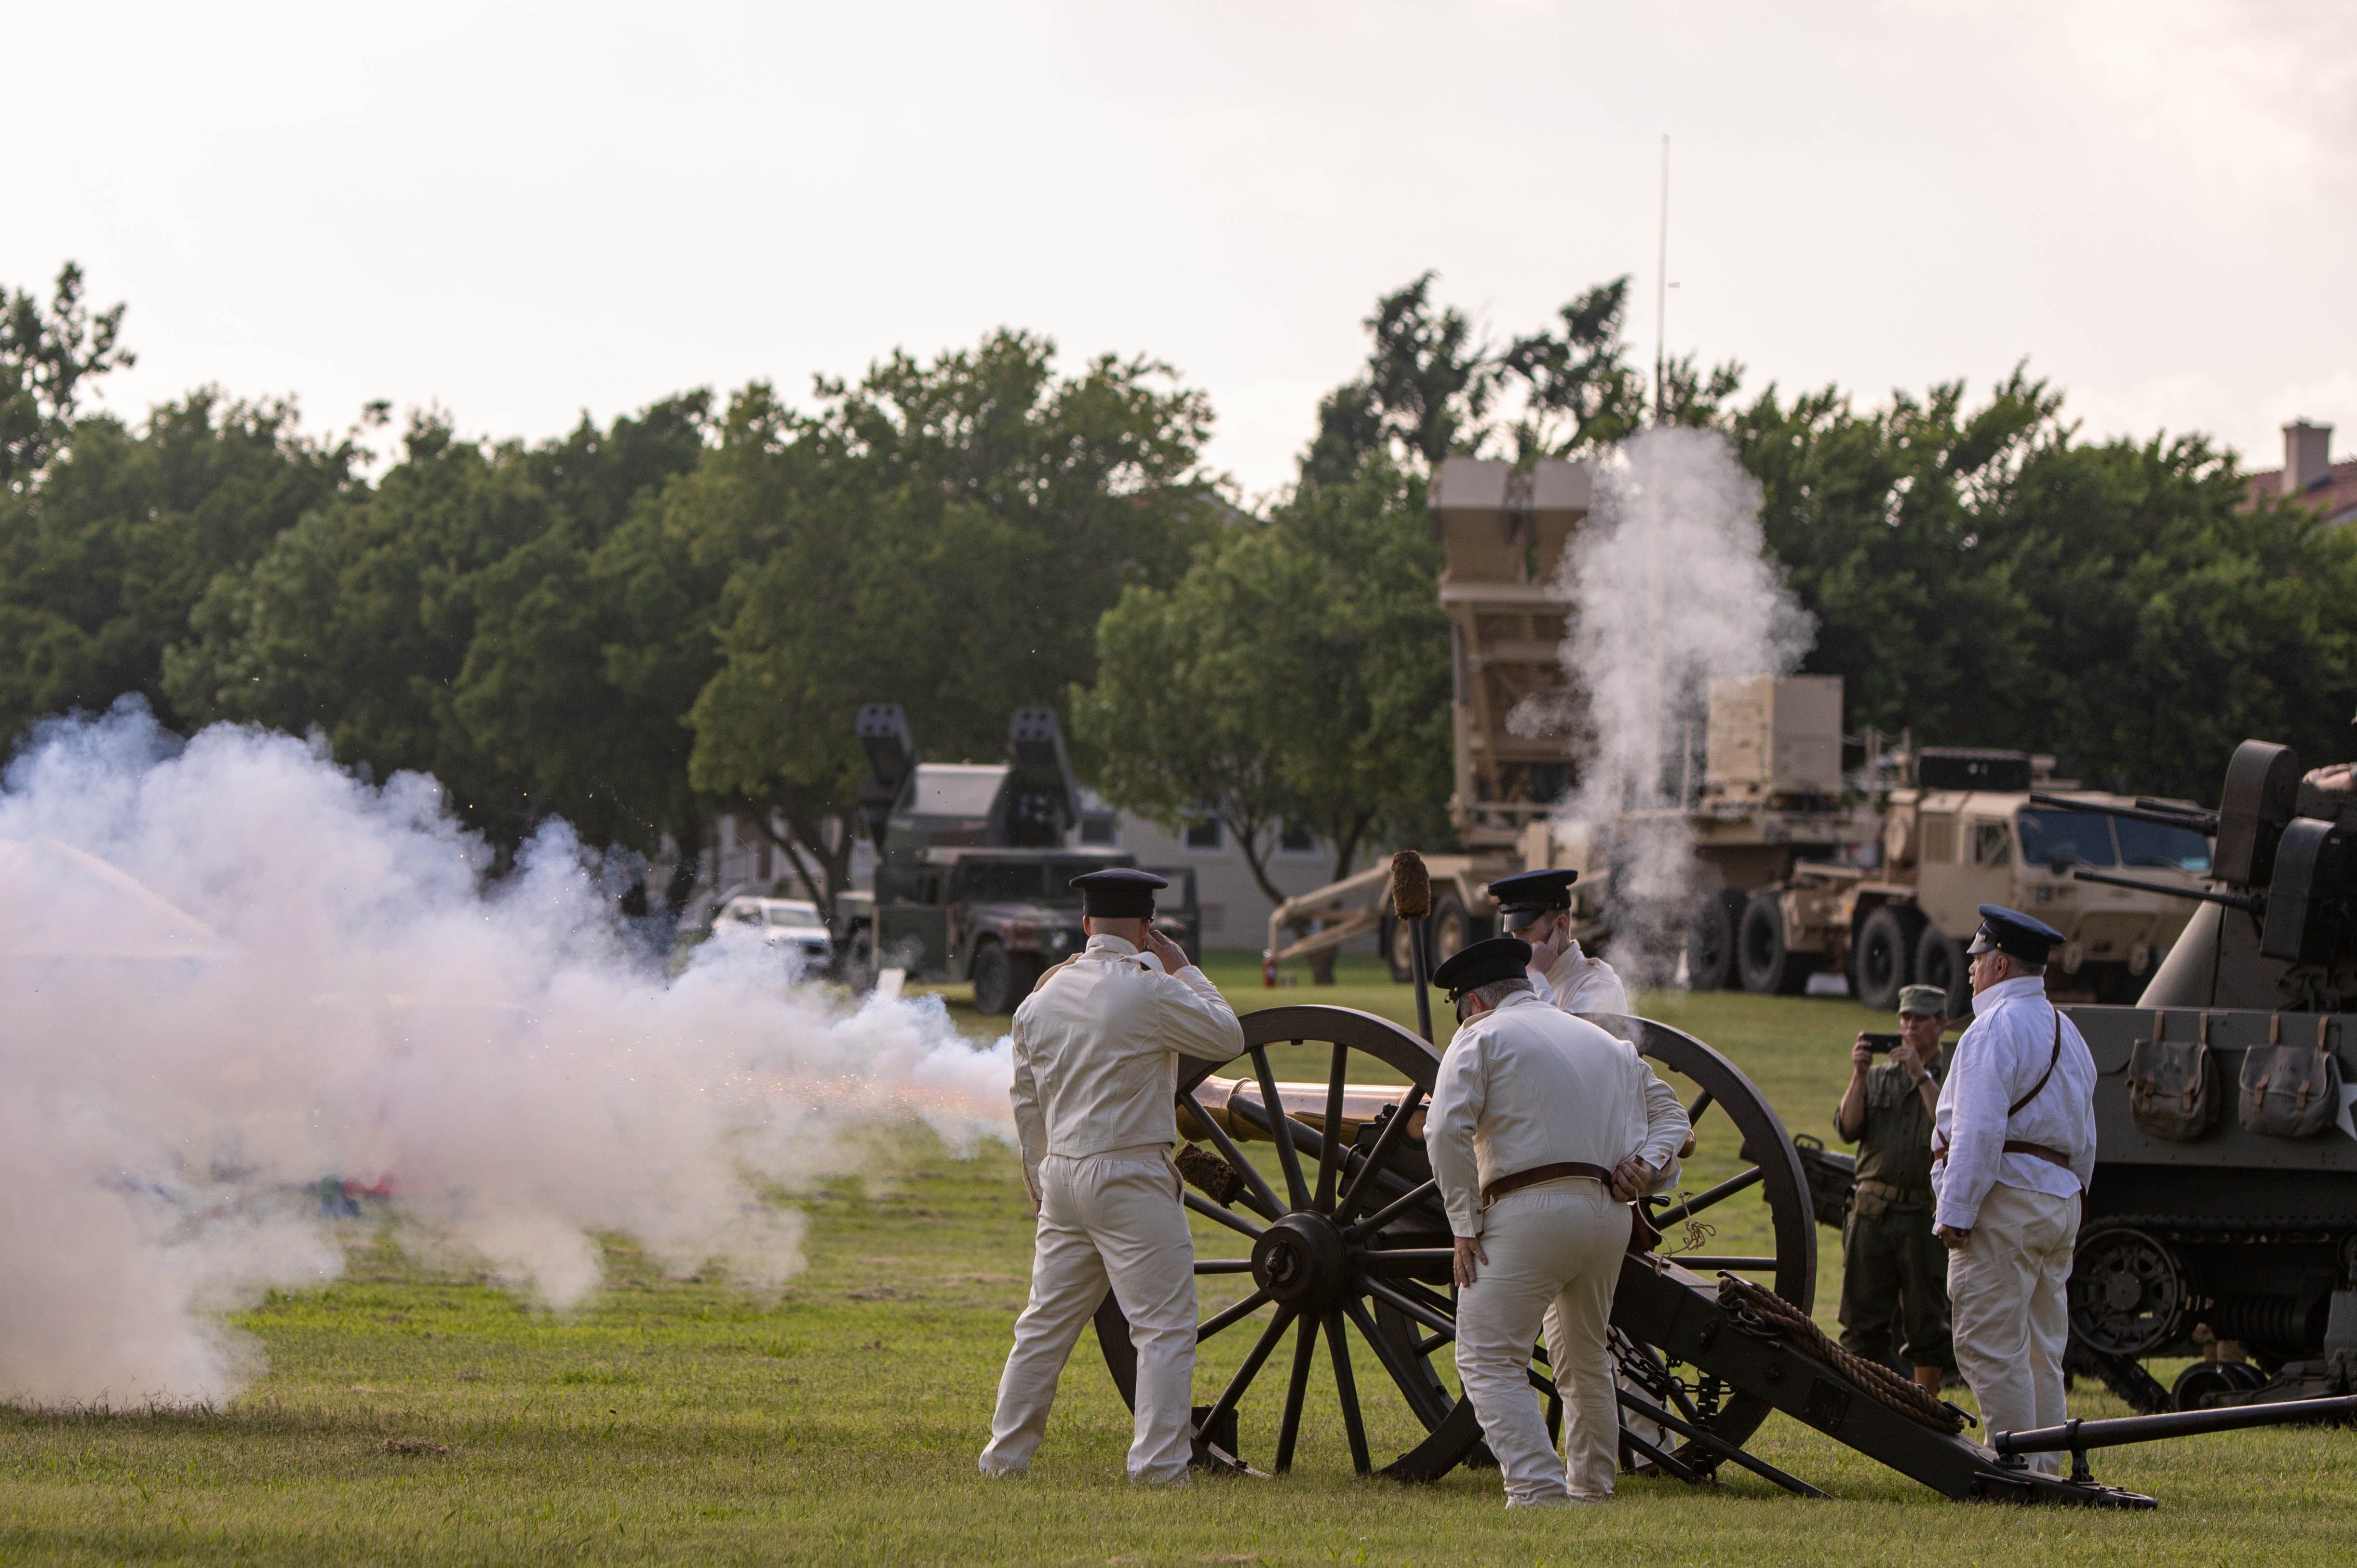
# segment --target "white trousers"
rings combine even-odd
[[[1631,1228],[1631,1210],[1598,1182],[1571,1176],[1501,1197],[1486,1212],[1476,1283],[1458,1294],[1455,1358],[1458,1375],[1501,1472],[1509,1506],[1544,1503],[1566,1495],[1593,1501],[1611,1496],[1618,1466],[1619,1416],[1608,1334],[1609,1314]],[[1528,1380],[1528,1367],[1544,1321],[1555,1384],[1563,1401],[1567,1460],[1558,1459],[1548,1441],[1540,1397]]]
[[[1996,1432],[2058,1425],[2066,1420],[2062,1361],[2069,1331],[2066,1290],[2079,1224],[2080,1200],[1999,1184],[1984,1199],[1964,1246],[1948,1255],[1948,1281],[1957,1367],[1979,1402],[1984,1438]],[[2060,1455],[2029,1455],[2032,1467],[2059,1475]]]
[[[1041,1203],[1028,1302],[1015,1326],[1014,1343],[1000,1381],[990,1442],[978,1461],[985,1474],[1021,1473],[1042,1440],[1060,1375],[1074,1346],[1110,1287],[1130,1326],[1137,1367],[1134,1432],[1126,1469],[1134,1480],[1165,1485],[1186,1481],[1191,1452],[1191,1388],[1197,1322],[1192,1247],[1177,1174],[1166,1149],[1121,1151],[1075,1159],[1049,1155],[1040,1165]]]

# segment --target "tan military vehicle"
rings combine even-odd
[[[2197,834],[2030,803],[2029,790],[2056,786],[2027,754],[1924,750],[1873,734],[1845,737],[1839,676],[1759,677],[1713,682],[1701,732],[1689,737],[1674,816],[1694,843],[1700,886],[1684,952],[1686,979],[1694,988],[1798,992],[1818,972],[1844,974],[1868,1004],[1894,1007],[1898,988],[1921,977],[1963,997],[1962,942],[1976,926],[1978,902],[2004,903],[2047,918],[2071,939],[2056,960],[2065,977],[2103,996],[2132,993],[2184,925],[2190,905],[2162,894],[2072,881],[2077,864],[2199,886],[2208,851]],[[1463,853],[1426,855],[1434,889],[1432,961],[1495,929],[1485,885],[1508,874],[1550,866],[1579,869],[1576,935],[1590,948],[1608,950],[1611,933],[1611,844],[1554,822],[1577,779],[1572,740],[1583,720],[1580,693],[1564,677],[1565,604],[1550,591],[1563,556],[1590,510],[1595,475],[1588,464],[1547,460],[1523,469],[1502,461],[1452,457],[1440,464],[1429,490],[1432,528],[1446,554],[1437,596],[1451,622],[1455,780],[1450,810]],[[1397,979],[1409,978],[1407,934],[1383,905],[1388,868],[1380,865],[1278,906],[1269,920],[1266,968],[1376,933]]]
[[[1959,1012],[1968,997],[1964,944],[1978,923],[1977,905],[1994,903],[2032,913],[2061,931],[2066,940],[2052,959],[2054,989],[2105,1001],[2132,1001],[2185,926],[2194,904],[2162,893],[2073,879],[2078,867],[2198,890],[2209,872],[2210,842],[2189,828],[2106,815],[2095,807],[2133,807],[2132,800],[2041,777],[2038,759],[2024,753],[1929,748],[1896,758],[1910,780],[1883,796],[1878,865],[1796,864],[1781,880],[1747,890],[1727,889],[1705,917],[1733,931],[1735,980],[1753,992],[1798,992],[1816,972],[1846,972],[1858,999],[1878,1009],[1895,1006],[1900,986],[1915,983],[1943,986]]]

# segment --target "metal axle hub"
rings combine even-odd
[[[1338,1228],[1326,1216],[1310,1210],[1295,1210],[1272,1222],[1255,1242],[1251,1262],[1254,1282],[1277,1301],[1303,1313],[1318,1314],[1342,1298],[1349,1280],[1349,1251]]]

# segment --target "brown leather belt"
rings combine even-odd
[[[2072,1168],[2072,1162],[2069,1156],[2050,1147],[2028,1141],[2008,1139],[2003,1144],[2003,1152],[2027,1154],[2068,1170]]]
[[[1935,1194],[1930,1188],[1919,1189],[1905,1188],[1873,1178],[1861,1178],[1856,1184],[1857,1190],[1882,1197],[1894,1206],[1930,1207],[1935,1200]]]
[[[1580,1162],[1562,1162],[1530,1168],[1496,1178],[1482,1188],[1482,1206],[1485,1209],[1504,1195],[1535,1185],[1566,1177],[1584,1177],[1598,1181],[1609,1188],[1613,1172],[1599,1165]]]

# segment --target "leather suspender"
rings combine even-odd
[[[2057,1006],[2054,1010],[2055,1025],[2053,1048],[2045,1070],[2027,1092],[2008,1107],[2007,1115],[2008,1121],[2041,1092],[2059,1062],[2060,1047],[2060,1014]]]
[[[2039,1079],[2026,1093],[2009,1106],[2007,1114],[2008,1122],[2040,1093],[2049,1081],[2059,1062],[2061,1019],[2058,1006],[2053,1009],[2055,1022],[2053,1046],[2049,1062]],[[2020,1141],[2009,1140],[2006,1145],[2007,1152],[2029,1153],[2068,1167],[2068,1159],[2053,1151]],[[1950,1150],[1943,1144],[1934,1151],[1933,1160],[1934,1165],[1944,1164]]]

